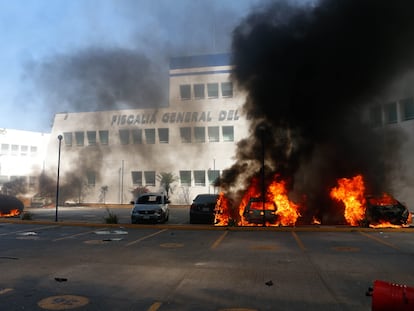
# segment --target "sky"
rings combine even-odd
[[[109,103],[114,101],[125,102],[124,108],[151,105],[151,101],[165,104],[166,97],[157,90],[163,87],[163,79],[168,78],[168,57],[230,52],[232,30],[250,12],[262,4],[263,0],[58,0],[17,0],[13,1],[0,1],[0,38],[2,47],[0,61],[0,128],[6,128],[50,133],[55,113],[115,108]],[[145,89],[153,91],[141,94],[136,89]]]

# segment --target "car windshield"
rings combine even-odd
[[[213,203],[217,201],[218,197],[218,195],[198,195],[194,200],[195,203]]]
[[[159,195],[146,195],[138,198],[137,203],[138,204],[161,204],[162,202],[162,197]]]
[[[251,201],[250,204],[250,209],[253,210],[263,210],[263,202],[261,201]],[[273,202],[265,202],[265,210],[275,210],[275,204],[274,206]]]

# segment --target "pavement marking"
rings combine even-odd
[[[0,295],[6,294],[7,293],[13,291],[13,288],[2,288],[4,289],[0,289]]]
[[[302,251],[306,251],[306,247],[304,245],[302,241],[299,237],[298,234],[294,231],[292,231],[292,234],[295,240],[299,247]]]
[[[366,237],[375,241],[379,242],[379,243],[394,249],[400,251],[401,251],[401,249],[393,244],[385,241],[377,237],[361,231],[358,231],[360,234]]]
[[[52,240],[53,242],[62,240],[67,239],[68,239],[84,235],[94,232],[96,231],[94,230],[90,230],[92,231],[88,231],[79,233],[66,236]]]
[[[149,235],[145,236],[141,238],[126,244],[126,246],[130,246],[134,244],[138,243],[144,240],[159,234],[163,232],[169,230],[167,229],[163,229],[161,230],[156,232]]]
[[[161,307],[162,303],[160,302],[156,302],[154,303],[153,303],[147,311],[156,311]]]
[[[223,240],[225,238],[229,231],[224,231],[222,235],[214,242],[210,248],[210,249],[214,249],[218,247],[218,246]]]
[[[81,296],[69,295],[60,295],[58,296],[53,296],[43,299],[38,302],[38,306],[43,309],[50,310],[65,310],[78,308],[86,305],[89,303],[89,299],[85,297]]]
[[[4,233],[1,233],[0,236],[11,235],[20,233],[25,232],[32,232],[34,231],[26,230],[19,230],[17,231],[8,232]],[[45,226],[36,228],[37,232],[39,230],[52,228],[57,227],[58,227],[58,225],[54,225],[52,226]]]

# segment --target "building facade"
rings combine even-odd
[[[48,171],[52,176],[57,169],[59,146],[58,136],[62,135],[60,150],[60,184],[68,184],[74,181],[82,183],[83,190],[76,197],[64,198],[70,200],[86,202],[127,203],[133,199],[133,190],[143,186],[150,191],[163,191],[160,176],[164,173],[172,174],[174,181],[171,185],[170,198],[174,204],[189,204],[197,194],[217,192],[213,184],[214,180],[227,168],[233,164],[237,142],[247,136],[248,122],[241,112],[245,97],[233,84],[230,78],[232,68],[228,54],[217,54],[175,58],[171,59],[169,75],[169,105],[159,108],[136,109],[93,112],[61,113],[55,115],[46,163]],[[82,178],[72,179],[73,174]]]

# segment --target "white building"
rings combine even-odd
[[[50,138],[50,134],[46,133],[26,131],[10,129],[0,129],[0,185],[18,178],[24,178],[31,191],[36,191],[38,181],[38,177],[44,168],[44,162],[48,145]]]
[[[128,203],[133,197],[131,191],[138,187],[145,187],[152,191],[161,191],[160,183],[157,177],[160,173],[171,173],[178,178],[172,185],[171,199],[173,203],[190,203],[197,193],[211,193],[218,191],[211,185],[222,171],[232,165],[237,142],[247,136],[248,124],[241,112],[245,97],[233,84],[230,79],[231,69],[229,54],[217,54],[174,58],[170,61],[169,107],[110,111],[69,113],[56,114],[52,130],[47,162],[48,171],[53,177],[57,169],[58,135],[62,135],[60,165],[61,184],[70,183],[69,176],[74,174],[86,182],[86,190],[77,198],[64,198],[77,201],[90,202],[102,201],[102,188],[107,188],[105,195],[105,203]]]

